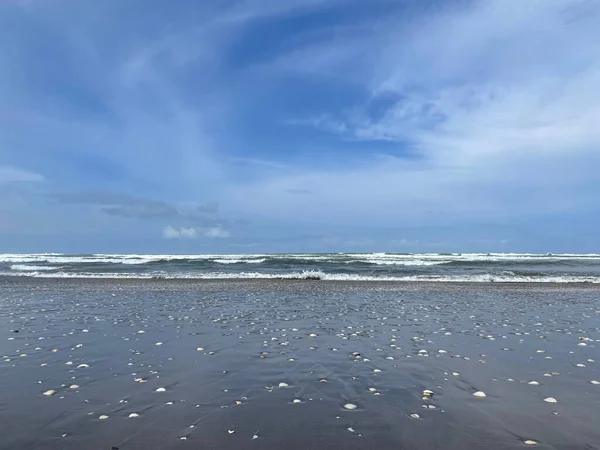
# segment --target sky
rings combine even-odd
[[[137,253],[393,252],[600,252],[600,0],[215,0],[208,2],[189,0],[1,0],[0,13],[0,252]]]

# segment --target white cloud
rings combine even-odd
[[[173,227],[170,225],[165,227],[163,231],[163,237],[167,239],[195,239],[197,236],[197,230],[194,228],[187,228],[183,227],[178,229]]]
[[[567,153],[573,156],[596,149],[600,141],[600,129],[596,126],[600,110],[600,49],[594,44],[600,36],[597,29],[598,6],[576,0],[533,0],[521,6],[500,0],[476,3],[474,7],[444,14],[423,23],[409,35],[396,34],[388,47],[384,49],[378,76],[371,81],[375,93],[387,92],[397,94],[401,99],[380,118],[359,120],[350,125],[358,138],[394,141],[408,140],[430,159],[446,166],[486,166],[497,163],[493,155],[532,153],[544,158]],[[401,45],[397,45],[401,38],[406,39]]]
[[[37,173],[13,167],[9,166],[0,166],[0,184],[5,183],[32,182],[39,182],[44,181],[44,177]]]
[[[350,139],[378,143],[391,156],[364,158],[361,165],[340,163],[336,169],[310,167],[264,180],[231,192],[236,207],[267,216],[307,222],[368,224],[373,222],[402,224],[435,221],[467,221],[474,218],[503,219],[532,214],[597,210],[598,176],[594,169],[600,162],[600,56],[598,18],[600,14],[600,3],[575,0],[532,0],[524,4],[497,0],[482,2],[461,2],[459,7],[443,7],[402,22],[400,18],[386,19],[365,38],[357,51],[372,55],[366,60],[347,50],[354,38],[342,34],[302,52],[302,61],[297,67],[286,60],[273,65],[277,70],[296,70],[302,76],[327,73],[354,86],[360,77],[371,96],[366,104],[306,120],[317,128]],[[289,190],[310,190],[319,194],[307,198],[290,198]],[[369,108],[381,100],[387,107],[373,115]]]
[[[178,228],[169,225],[163,229],[163,237],[166,239],[196,239],[200,235],[209,238],[225,238],[230,237],[229,231],[219,226],[215,227],[203,228],[200,227],[196,228],[188,228],[184,227]]]

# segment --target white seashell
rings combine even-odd
[[[348,403],[344,405],[344,408],[347,410],[354,410],[358,407],[356,405],[351,403]]]
[[[302,403],[303,402],[299,399],[295,399],[294,398],[293,403],[298,404],[298,403]]]
[[[74,384],[70,386],[70,389],[79,389],[80,387],[79,385],[75,384]]]
[[[557,400],[556,399],[552,397],[547,397],[549,398],[545,398],[544,401],[548,403],[557,403]]]
[[[537,445],[537,442],[533,440],[525,440],[524,443],[526,445]]]
[[[137,413],[132,413],[127,417],[131,418],[135,418],[139,417],[139,414]]]
[[[87,364],[81,364],[76,367],[80,369],[85,368],[89,368],[89,365]]]
[[[232,434],[236,431],[234,430],[228,430],[229,435],[230,434]]]
[[[166,392],[166,389],[164,387],[161,387],[157,388],[155,392]]]
[[[107,415],[100,415],[98,419],[101,420],[105,420],[109,418],[109,416]]]
[[[538,386],[540,385],[540,383],[536,381],[532,381],[528,382],[529,385],[533,385]]]
[[[281,388],[285,388],[290,386],[286,383],[284,382],[280,382],[282,383],[279,383],[279,387]]]
[[[485,393],[481,391],[478,391],[472,394],[473,396],[481,398],[486,397],[486,394]]]
[[[54,390],[48,390],[43,393],[44,396],[51,396],[55,394],[57,392]]]
[[[410,414],[410,417],[414,419],[418,419],[421,417],[417,414],[415,413],[411,413],[413,414]]]
[[[600,385],[600,381],[593,380],[592,379],[591,384],[596,385]]]

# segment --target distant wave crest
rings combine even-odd
[[[242,264],[240,263],[257,264],[264,263],[266,260],[266,258],[261,258],[257,259],[215,259],[212,261],[221,264]]]
[[[11,270],[28,272],[29,271],[48,271],[57,269],[55,267],[41,266],[31,265],[19,264],[15,264],[10,266]]]

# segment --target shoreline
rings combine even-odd
[[[403,287],[436,286],[465,288],[469,287],[478,288],[503,287],[526,288],[544,287],[569,288],[579,288],[600,289],[600,283],[586,282],[552,282],[542,281],[538,282],[508,281],[495,282],[491,281],[462,281],[404,280],[322,280],[287,278],[138,278],[80,277],[63,277],[7,276],[0,275],[0,283],[15,284],[41,284],[45,283],[52,284],[58,283],[67,284],[139,284],[158,285],[162,284],[185,285],[200,285],[204,286],[224,284],[239,285],[274,285],[281,286],[285,285],[294,286],[358,286],[362,287],[371,286]]]

